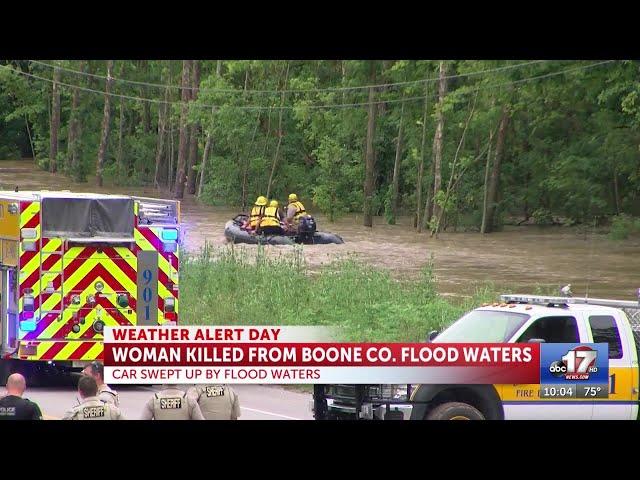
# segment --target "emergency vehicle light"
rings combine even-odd
[[[161,235],[163,240],[166,241],[177,241],[178,239],[178,230],[176,229],[163,229]]]
[[[177,243],[173,242],[163,242],[163,252],[168,253],[173,253],[177,251]]]
[[[165,298],[164,301],[164,308],[165,312],[173,312],[175,309],[175,299],[171,297],[169,298]]]
[[[21,321],[20,324],[20,330],[21,330],[25,332],[32,332],[36,330],[36,323],[35,319],[30,319],[32,320]]]
[[[23,240],[24,239],[33,239],[37,238],[37,229],[33,228],[23,228],[21,231]]]
[[[21,244],[23,252],[24,251],[35,251],[37,250],[35,241],[23,241]]]

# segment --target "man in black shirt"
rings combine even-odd
[[[8,394],[0,399],[0,420],[42,420],[42,414],[38,405],[30,400],[21,398],[26,388],[26,382],[24,377],[18,373],[14,373],[8,377],[6,388]]]

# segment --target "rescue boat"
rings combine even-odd
[[[241,228],[243,222],[249,217],[245,214],[241,214],[226,223],[224,231],[225,236],[228,241],[234,243],[256,244],[277,245],[312,244],[343,244],[344,241],[340,235],[326,232],[314,232],[313,234],[299,235],[257,235]]]

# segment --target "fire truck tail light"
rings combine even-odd
[[[30,319],[32,320],[21,321],[20,324],[20,330],[21,330],[25,332],[32,332],[36,330],[36,323],[35,319]]]
[[[176,242],[178,239],[178,230],[176,229],[163,229],[161,235],[163,241],[169,241]]]
[[[37,237],[37,230],[34,228],[23,228],[21,231],[22,238],[25,239],[36,239]]]
[[[163,242],[163,252],[168,253],[173,253],[177,251],[177,243],[173,242]]]
[[[35,317],[34,316],[34,312],[32,311],[25,311],[21,314],[23,319],[27,319]]]
[[[37,245],[35,241],[22,241],[21,246],[23,251],[36,251],[37,249]]]
[[[23,311],[28,312],[33,312],[34,310],[34,297],[30,296],[25,296],[23,300]]]
[[[164,301],[164,311],[167,312],[174,312],[175,310],[175,299],[173,298],[165,298]]]
[[[167,319],[168,321],[163,325],[171,325],[171,324],[175,325],[177,316],[178,315],[174,312],[165,312],[164,316],[166,321]]]

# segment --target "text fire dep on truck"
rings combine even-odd
[[[81,368],[91,361],[102,358],[104,326],[155,325],[172,325],[178,321],[178,284],[180,228],[180,205],[178,201],[117,195],[39,191],[10,192],[0,190],[0,382],[4,382],[10,372],[24,370],[27,365],[45,368]]]
[[[486,419],[615,419],[626,420],[639,419],[639,382],[638,345],[640,341],[640,302],[572,297],[553,297],[530,295],[501,295],[499,303],[487,304],[468,313],[439,334],[433,331],[428,340],[438,343],[515,343],[534,342],[608,345],[608,384],[604,370],[604,385],[582,388],[579,396],[569,387],[547,387],[535,384],[477,385],[315,385],[314,390],[313,410],[315,419],[481,420]],[[549,374],[577,380],[599,374],[595,363],[596,353],[587,347],[578,347],[563,354],[550,368]]]

